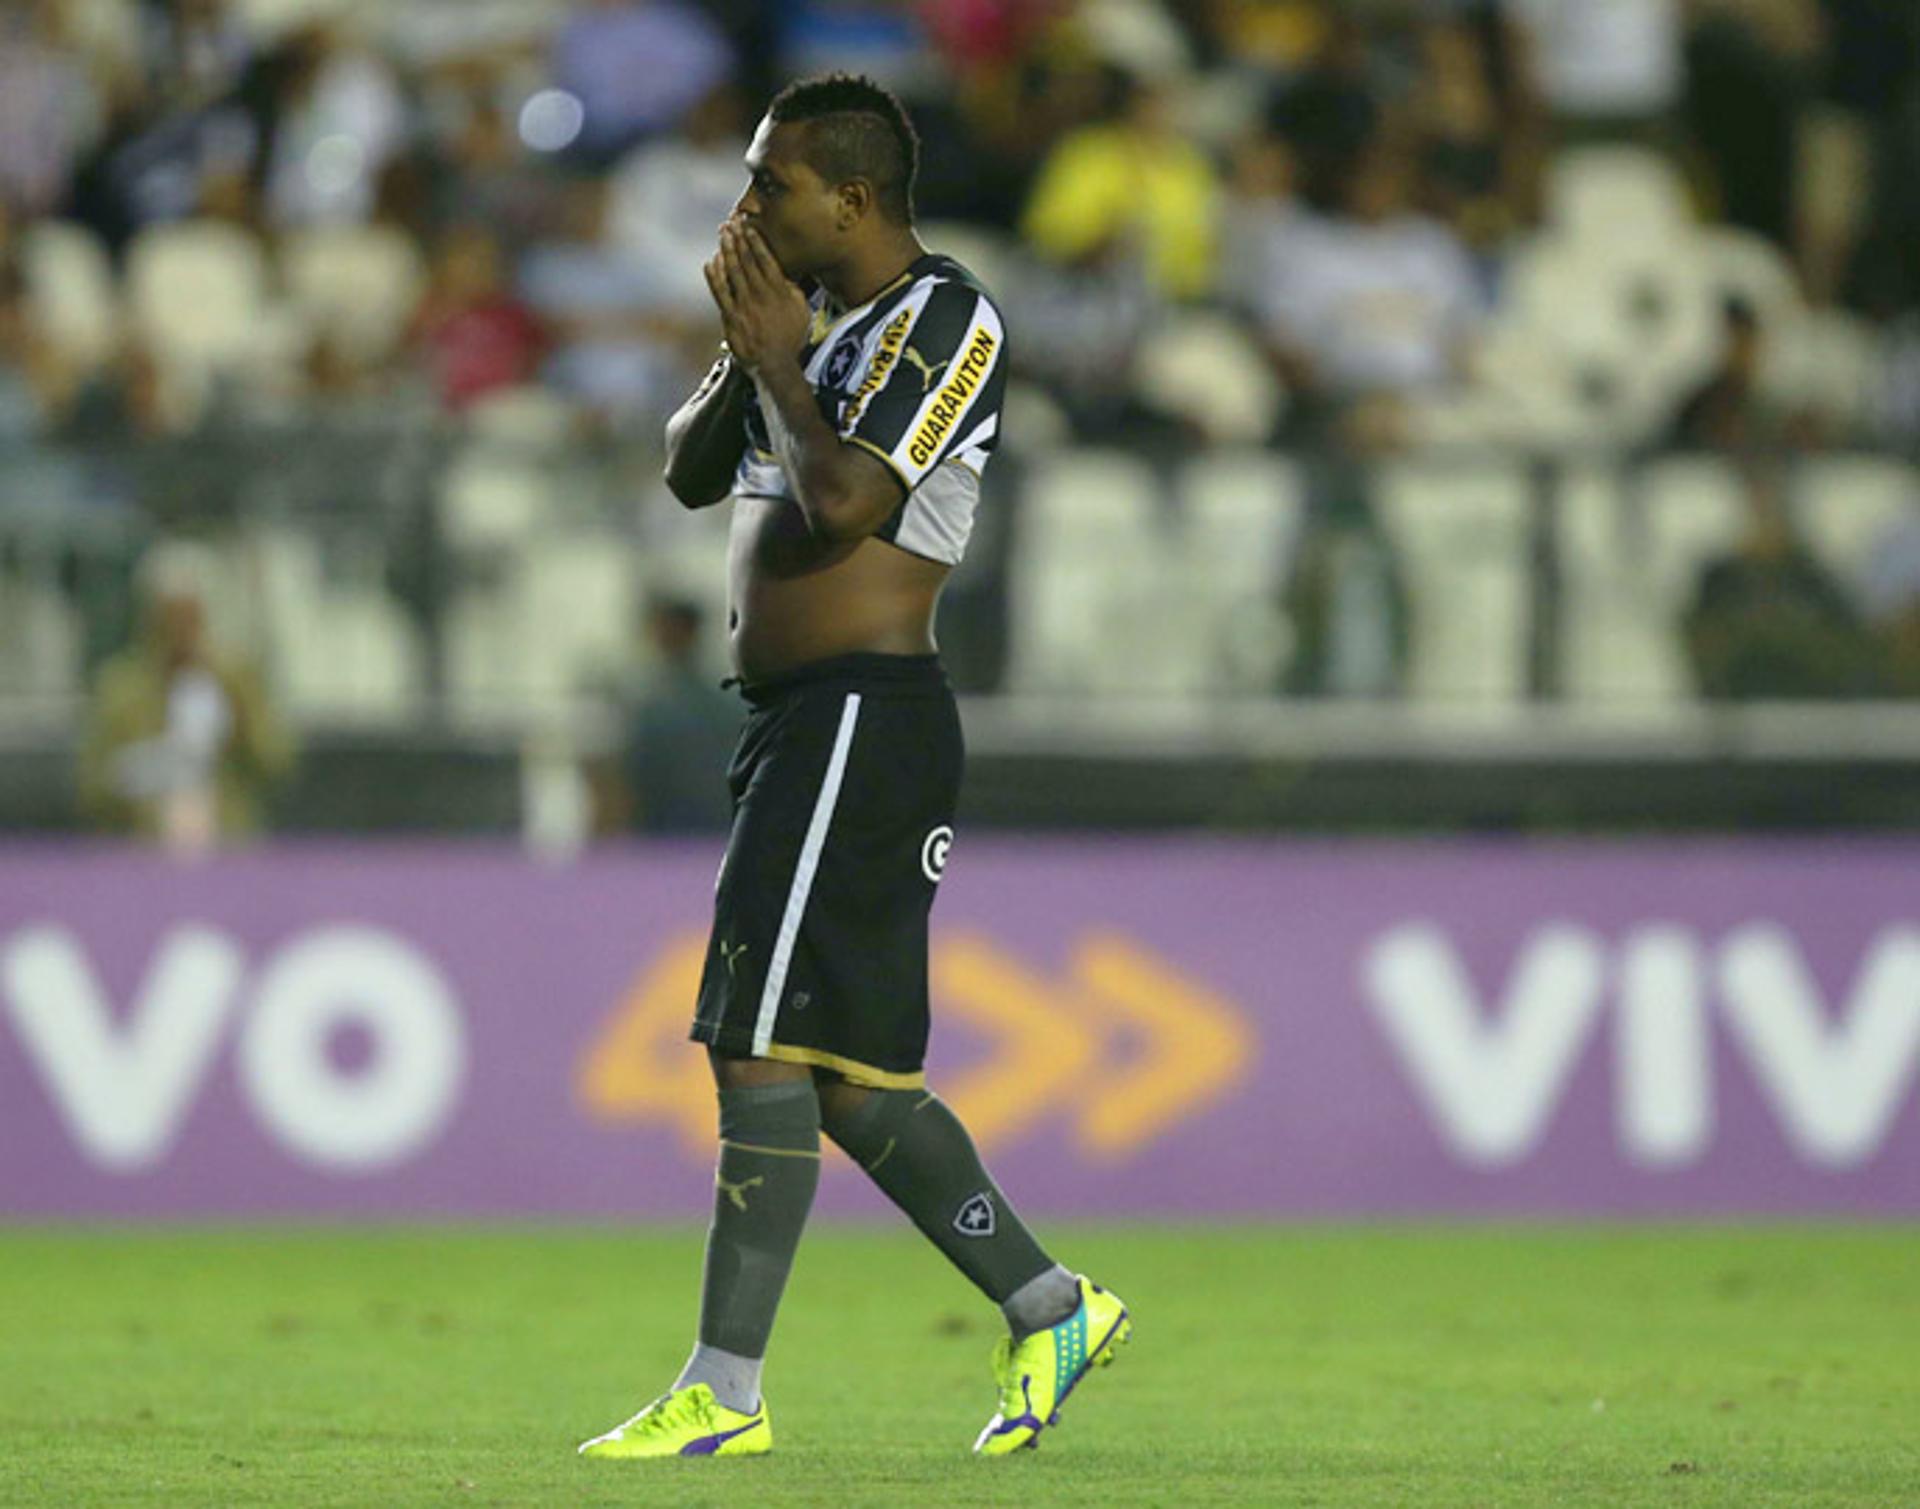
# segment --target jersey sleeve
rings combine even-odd
[[[908,302],[883,325],[868,357],[866,370],[841,411],[840,438],[874,454],[889,466],[910,493],[942,461],[959,458],[997,433],[1006,377],[1005,330],[997,309],[981,291],[957,281],[935,282],[924,298]]]

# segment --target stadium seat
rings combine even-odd
[[[1007,237],[983,226],[963,221],[922,221],[915,226],[920,240],[930,250],[953,258],[973,273],[986,289],[995,296],[1006,295],[1011,281],[1017,276],[1014,265],[1017,250]]]
[[[36,326],[60,352],[84,370],[100,366],[114,355],[120,340],[120,303],[108,254],[96,236],[83,225],[61,221],[41,221],[28,226],[21,238],[21,257],[29,304]]]
[[[1715,293],[1723,297],[1738,296],[1753,308],[1765,328],[1778,332],[1798,317],[1804,306],[1797,276],[1783,254],[1764,238],[1753,232],[1729,226],[1701,227],[1692,238]]]
[[[701,604],[711,626],[725,623],[731,508],[719,507],[691,510],[683,508],[668,492],[663,483],[657,483],[643,500],[638,513],[638,567],[641,593],[674,596]]]
[[[1143,693],[1179,680],[1182,642],[1179,593],[1169,589],[1159,486],[1147,465],[1122,453],[1089,450],[1052,456],[1034,467],[1020,502],[1009,572],[1010,690],[1033,693]]]
[[[1292,649],[1292,631],[1283,609],[1283,598],[1301,526],[1303,504],[1299,477],[1292,466],[1263,451],[1220,452],[1186,466],[1176,490],[1186,534],[1184,557],[1187,581],[1177,589],[1201,611],[1202,629],[1197,665],[1199,689],[1223,695],[1269,694],[1279,686]]]
[[[1259,444],[1272,433],[1282,398],[1279,381],[1242,324],[1213,313],[1187,312],[1170,315],[1141,345],[1134,369],[1135,392],[1153,409],[1185,419],[1215,444]]]
[[[1563,151],[1553,159],[1546,176],[1547,220],[1577,241],[1592,243],[1663,243],[1680,237],[1695,219],[1685,184],[1677,170],[1660,154],[1643,148],[1621,145],[1581,147]]]
[[[403,335],[425,281],[425,268],[416,246],[404,233],[391,227],[343,225],[292,232],[281,245],[281,268],[287,291],[313,335],[330,334],[349,357],[364,363],[378,363],[390,355]]]
[[[607,682],[632,655],[637,617],[638,591],[631,540],[612,531],[574,531],[537,540],[525,557],[521,610],[531,643],[533,684],[540,695],[559,701],[573,698],[590,682]]]
[[[1835,424],[1843,433],[1855,431],[1876,418],[1885,393],[1880,332],[1862,318],[1837,309],[1803,309],[1767,346],[1763,370],[1763,387],[1778,401],[1796,408],[1811,408]]]
[[[1559,515],[1563,575],[1561,665],[1563,690],[1570,699],[1598,703],[1676,705],[1692,699],[1693,683],[1683,636],[1683,618],[1704,564],[1737,544],[1747,515],[1742,482],[1730,466],[1712,458],[1674,458],[1653,463],[1634,478],[1609,472],[1573,473],[1561,493]]]
[[[1523,474],[1507,466],[1440,466],[1405,463],[1382,468],[1375,493],[1380,519],[1406,584],[1411,617],[1412,657],[1407,679],[1409,696],[1417,701],[1497,703],[1519,701],[1526,693],[1529,621],[1528,497]]]
[[[1870,557],[1895,522],[1920,506],[1920,482],[1911,466],[1899,461],[1873,455],[1829,456],[1805,464],[1797,473],[1794,500],[1796,524],[1809,549],[1845,584],[1855,586],[1867,575]]]
[[[606,682],[632,654],[640,592],[631,540],[601,529],[539,535],[499,562],[495,574],[471,579],[457,592],[447,619],[448,694],[457,714],[489,720],[548,716],[563,710],[593,685]]]
[[[572,405],[550,389],[530,384],[497,390],[476,401],[466,412],[466,424],[475,439],[505,451],[561,447],[570,439],[576,415]]]
[[[1710,270],[1694,241],[1683,238],[1666,243],[1588,242],[1552,236],[1537,238],[1514,259],[1508,299],[1494,330],[1495,339],[1520,340],[1532,351],[1552,351],[1587,416],[1589,438],[1633,440],[1647,438],[1663,424],[1684,392],[1706,373],[1720,347],[1720,316]]]
[[[150,226],[135,239],[127,253],[126,283],[129,312],[134,330],[152,349],[169,386],[180,401],[192,407],[202,401],[213,378],[243,374],[273,353],[286,325],[269,303],[266,257],[257,240],[239,227],[211,219]]]
[[[27,575],[17,563],[0,571],[0,641],[7,649],[0,657],[0,692],[9,697],[59,699],[77,696],[82,690],[80,626],[76,612],[51,576]]]
[[[357,536],[345,570],[330,570],[320,541],[308,533],[271,525],[257,530],[251,538],[269,661],[269,685],[288,715],[300,719],[402,719],[417,716],[425,687],[424,652],[416,628],[383,586],[381,557]]]
[[[516,548],[553,518],[557,506],[550,472],[540,464],[537,453],[523,453],[507,461],[492,447],[474,445],[449,468],[442,486],[441,526],[446,543],[455,550],[482,552]]]

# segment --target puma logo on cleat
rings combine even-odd
[[[930,367],[913,346],[907,346],[901,353],[902,359],[917,367],[923,373],[923,393],[929,391],[932,383],[940,372],[950,365],[950,359]]]
[[[983,1192],[969,1198],[961,1207],[953,1221],[954,1228],[963,1236],[974,1237],[992,1237],[996,1229],[995,1211],[990,1197]]]
[[[755,1176],[737,1184],[731,1183],[716,1172],[716,1185],[740,1211],[745,1212],[748,1208],[745,1192],[753,1187],[765,1184],[765,1176]]]

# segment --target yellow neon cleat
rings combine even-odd
[[[994,1350],[993,1365],[1000,1396],[1000,1409],[975,1441],[974,1452],[988,1457],[1036,1447],[1041,1430],[1058,1423],[1060,1406],[1091,1368],[1109,1366],[1133,1330],[1128,1308],[1118,1297],[1078,1275],[1081,1303],[1074,1313],[1055,1327],[1031,1334],[1017,1344],[1004,1337]]]
[[[580,1456],[603,1460],[764,1454],[772,1448],[770,1417],[764,1397],[754,1415],[742,1414],[719,1405],[709,1385],[702,1383],[669,1392],[614,1429],[579,1446]]]

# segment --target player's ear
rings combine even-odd
[[[850,229],[868,214],[874,206],[874,196],[871,184],[865,178],[853,178],[840,185],[837,223],[841,230]]]

